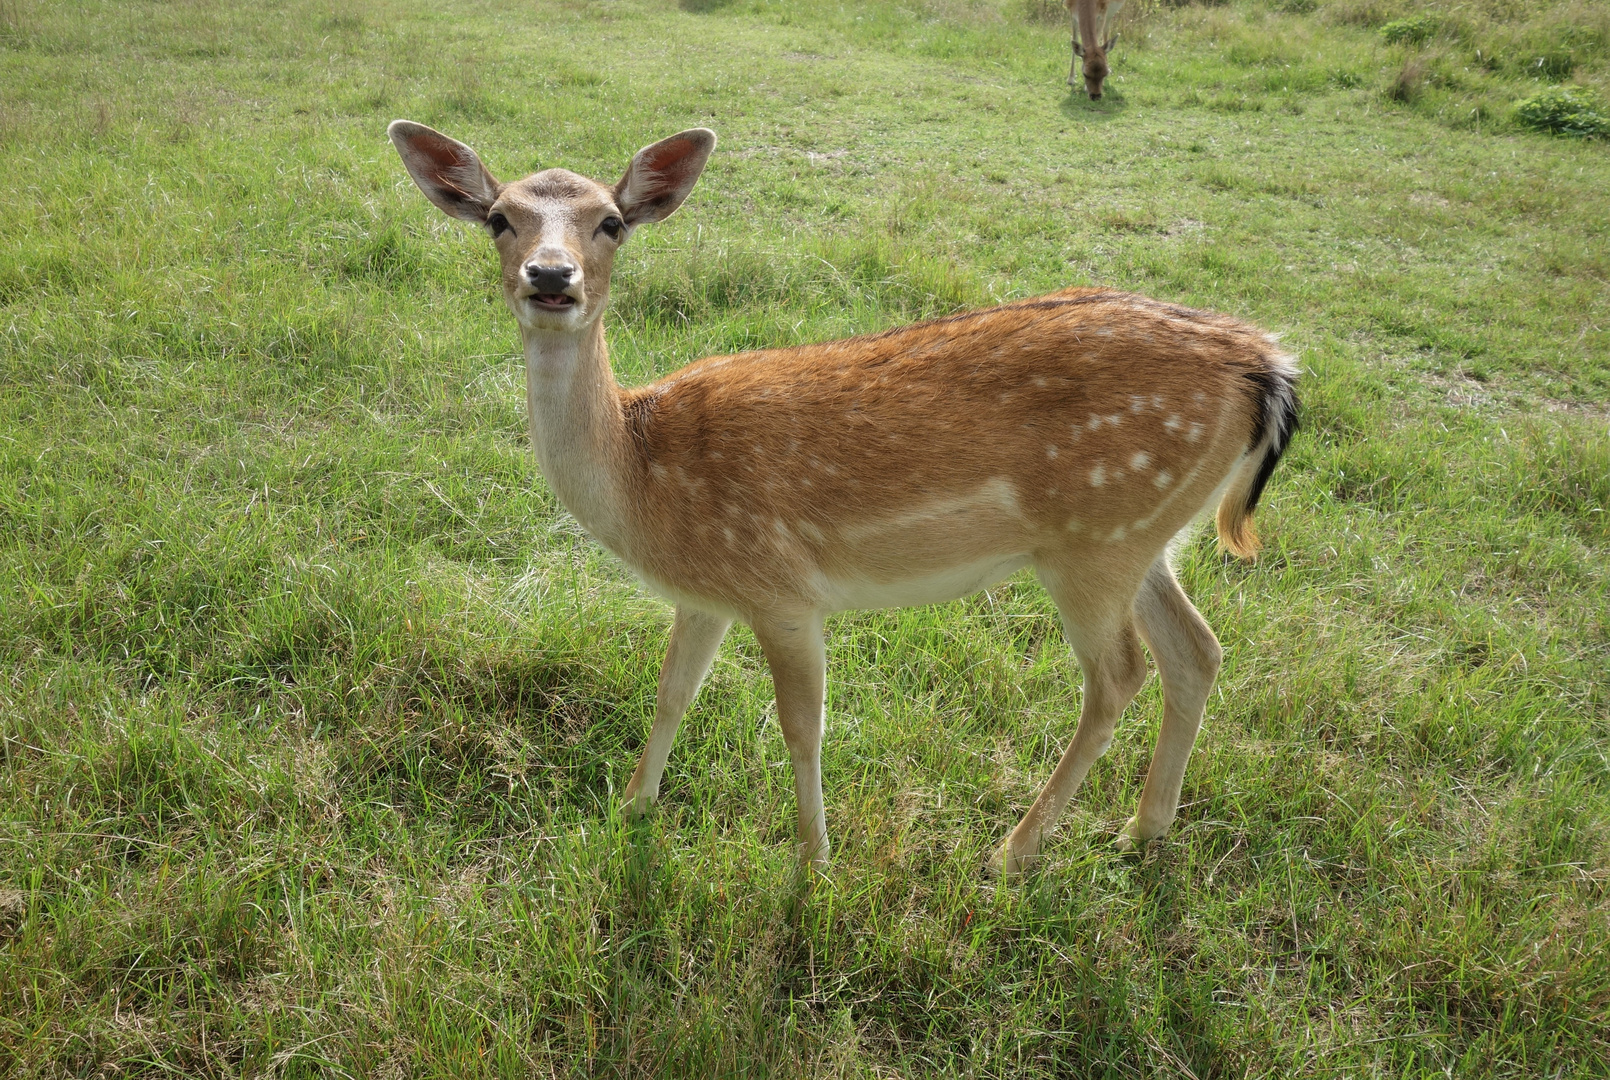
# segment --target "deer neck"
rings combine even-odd
[[[1093,55],[1104,56],[1104,50],[1101,40],[1101,19],[1097,3],[1087,0],[1078,4],[1076,12],[1079,34],[1086,57]]]
[[[527,401],[532,445],[541,470],[560,501],[595,538],[620,555],[627,539],[626,500],[629,477],[629,448],[619,388],[612,374],[601,317],[577,333],[521,329],[527,368]]]

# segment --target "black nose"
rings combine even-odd
[[[575,273],[575,267],[566,264],[548,265],[528,264],[523,268],[526,278],[539,294],[558,294],[563,292],[569,285]]]

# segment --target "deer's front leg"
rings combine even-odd
[[[1077,15],[1074,6],[1070,2],[1069,7],[1071,19],[1071,32],[1070,65],[1067,81],[1068,86],[1076,87],[1081,84],[1081,77],[1079,67],[1079,61],[1082,51],[1080,45]]]
[[[680,606],[676,610],[668,648],[658,683],[654,720],[647,745],[624,794],[624,809],[630,813],[643,813],[657,797],[660,780],[680,722],[705,676],[731,620]]]
[[[812,613],[793,619],[779,619],[755,623],[755,632],[773,676],[779,722],[793,766],[797,803],[799,851],[801,860],[818,869],[825,869],[830,858],[821,785],[820,754],[824,723],[825,681],[825,653],[822,616]]]

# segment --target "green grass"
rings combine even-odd
[[[1525,131],[1513,103],[1567,81],[1604,100],[1610,62],[1602,4],[1251,3],[1132,11],[1101,104],[1068,96],[1066,32],[1045,4],[406,0],[0,3],[0,985],[0,1075],[343,1076],[591,1075],[1600,1077],[1610,1071],[1610,460],[1610,144]],[[646,730],[669,617],[562,512],[528,458],[516,340],[484,236],[440,217],[408,182],[383,132],[400,115],[469,141],[501,176],[558,163],[610,180],[639,145],[698,123],[723,140],[688,207],[623,253],[610,321],[620,376],[638,381],[710,352],[822,339],[1078,283],[1105,283],[1235,313],[1280,332],[1305,365],[1303,428],[1259,511],[1268,549],[1256,567],[1222,562],[1205,536],[1183,550],[1180,574],[1228,653],[1173,834],[1130,863],[1111,844],[1135,804],[1161,709],[1149,682],[1028,883],[1000,887],[978,865],[1043,784],[1077,715],[1078,679],[1043,592],[1026,577],[944,608],[851,615],[833,621],[825,781],[835,872],[806,886],[792,867],[792,787],[763,663],[746,630],[731,635],[673,753],[657,815],[628,826],[612,810]],[[1423,41],[1387,42],[1381,27],[1417,14],[1436,22]]]

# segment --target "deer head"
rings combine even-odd
[[[713,132],[700,128],[681,132],[637,152],[620,181],[611,187],[561,168],[548,169],[511,183],[499,183],[470,147],[421,124],[398,119],[387,130],[412,178],[430,201],[449,216],[479,224],[487,230],[500,256],[504,300],[524,331],[576,332],[596,322],[605,308],[615,253],[638,225],[666,219],[683,203],[700,175],[717,140]]]

